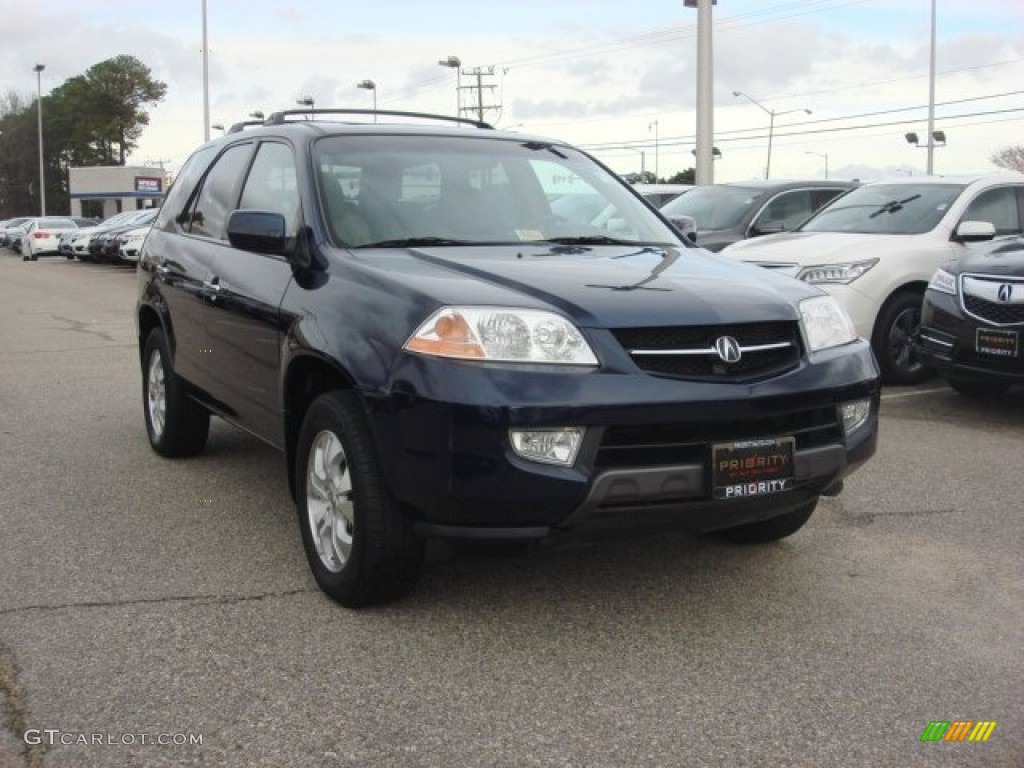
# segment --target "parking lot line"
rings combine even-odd
[[[950,391],[949,386],[942,386],[933,388],[903,392],[899,392],[881,395],[881,400],[889,400],[931,394]]]

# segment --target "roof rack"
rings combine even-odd
[[[239,132],[248,127],[257,126],[262,126],[266,123],[262,120],[252,120],[250,121],[242,121],[231,125],[227,132],[229,134]]]
[[[390,110],[342,109],[295,109],[281,111],[270,114],[262,125],[277,125],[287,122],[286,118],[290,116],[329,115],[363,115],[405,117],[451,122],[468,125],[483,129],[489,129],[493,130],[493,126],[487,122],[458,117],[425,113]],[[235,126],[231,126],[233,131]]]

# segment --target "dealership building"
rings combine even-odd
[[[96,167],[74,167],[69,169],[69,191],[72,216],[107,218],[121,211],[157,207],[161,204],[166,188],[166,173],[162,168],[138,166],[100,166]]]

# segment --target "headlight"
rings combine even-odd
[[[835,299],[830,296],[821,296],[800,301],[800,310],[805,337],[812,352],[822,350],[852,342],[857,338],[851,320]]]
[[[939,268],[929,282],[928,288],[937,291],[954,295],[957,295],[957,281],[955,276]]]
[[[852,282],[864,275],[877,263],[879,259],[871,259],[857,262],[820,265],[807,267],[800,271],[797,278],[813,284],[847,284]]]
[[[433,356],[503,362],[557,364],[596,366],[598,361],[578,329],[565,318],[550,312],[507,307],[444,307],[434,313],[417,330],[403,346],[407,350]]]

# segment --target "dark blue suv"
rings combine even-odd
[[[399,113],[355,114],[342,110],[274,114],[260,125],[244,125],[200,148],[184,165],[140,253],[137,321],[147,430],[153,449],[167,458],[197,454],[205,446],[211,413],[248,431],[284,452],[308,561],[321,588],[347,607],[391,600],[412,588],[421,567],[424,537],[525,542],[606,527],[667,527],[714,531],[735,541],[770,541],[789,535],[806,523],[821,495],[838,493],[843,478],[875,452],[879,387],[873,354],[832,298],[794,279],[730,261],[690,246],[666,220],[597,160],[559,141],[492,129],[483,123]],[[559,198],[599,194],[606,203],[599,217],[580,220],[557,215]]]

